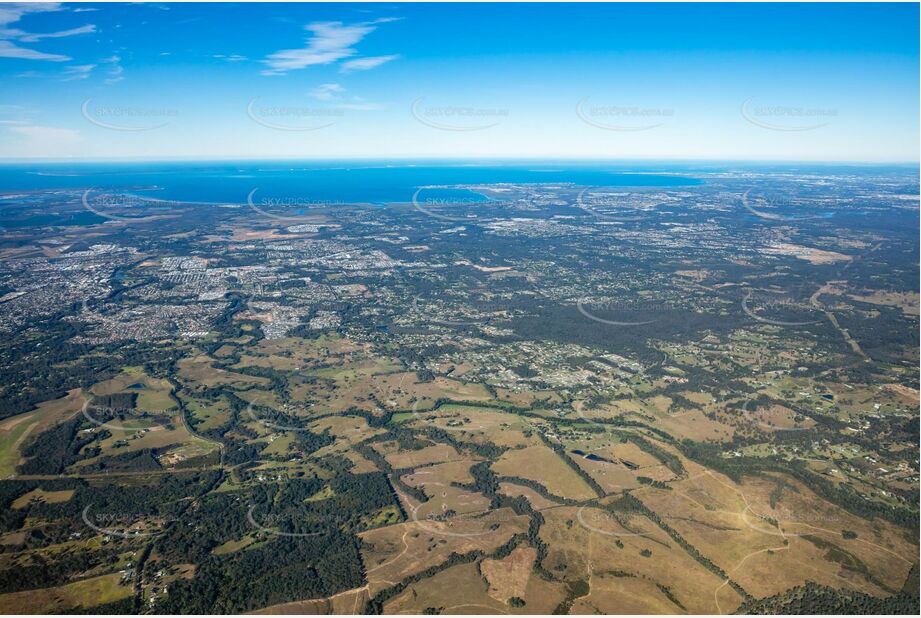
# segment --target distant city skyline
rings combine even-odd
[[[530,4],[435,5],[431,4],[41,4],[0,4],[0,159],[7,161],[33,158],[73,160],[262,159],[563,159],[863,162],[916,162],[919,158],[919,8],[917,4]]]

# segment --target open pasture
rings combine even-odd
[[[469,491],[456,487],[452,483],[470,483],[473,479],[469,471],[475,460],[460,460],[417,468],[412,474],[405,475],[401,478],[408,485],[422,489],[429,498],[427,502],[412,508],[413,516],[422,519],[428,519],[483,512],[489,509],[490,500],[479,493]]]
[[[21,449],[31,435],[37,435],[58,423],[77,414],[82,410],[85,400],[78,389],[73,389],[63,397],[38,404],[35,410],[0,420],[0,479],[6,478],[15,472],[16,466],[21,462]]]
[[[394,415],[394,422],[405,423],[413,427],[434,427],[448,432],[458,440],[482,443],[489,442],[502,447],[515,448],[542,444],[536,433],[537,420],[496,409],[458,404],[441,405],[437,410],[425,409],[420,406],[413,411]]]
[[[42,590],[40,595],[32,591],[26,591],[0,594],[0,607],[15,608],[18,613],[30,614],[68,613],[75,610],[85,611],[97,606],[129,598],[133,591],[131,583],[123,583],[121,574],[112,573]]]
[[[908,573],[917,548],[893,527],[880,520],[867,522],[820,498],[802,484],[784,477],[748,478],[741,486],[717,473],[696,467],[687,478],[671,484],[672,492],[646,488],[637,491],[637,496],[700,552],[714,562],[753,595],[760,597],[775,594],[809,581],[837,588],[845,587],[878,596],[889,594],[881,587],[880,582],[901,582]],[[844,539],[844,530],[856,533],[856,539]]]
[[[479,568],[474,563],[457,565],[414,584],[385,604],[385,613],[402,614],[412,613],[419,614],[433,609],[443,614],[551,614],[565,597],[565,587],[558,583],[544,582],[531,573],[526,574],[520,569],[508,570],[499,578],[497,570],[508,565],[486,559]],[[512,588],[519,594],[511,595],[525,603],[518,607],[509,604],[508,598],[502,598]],[[521,553],[534,550],[517,550],[509,557],[520,562]]]
[[[507,450],[491,468],[501,476],[514,476],[532,480],[541,484],[554,495],[577,500],[585,500],[596,497],[590,486],[554,452],[544,445],[534,445],[519,449]]]
[[[422,448],[414,449],[402,449],[397,442],[392,441],[388,442],[378,442],[373,447],[383,454],[388,463],[395,469],[404,469],[457,460],[462,457],[453,446],[443,443],[430,443]]]
[[[560,503],[542,496],[532,489],[512,482],[503,482],[499,484],[498,493],[512,497],[524,496],[535,510],[540,510],[560,505]]]
[[[143,412],[159,413],[177,409],[175,401],[171,398],[172,386],[168,380],[149,376],[138,367],[127,367],[116,377],[95,384],[90,389],[90,394],[98,396],[112,395],[118,393],[136,394],[136,408]]]
[[[348,450],[355,444],[383,433],[383,430],[370,427],[366,419],[358,416],[331,416],[315,421],[308,426],[311,431],[318,434],[328,433],[336,439],[333,443],[315,452],[314,456],[319,457],[335,453],[343,453]]]
[[[179,396],[190,415],[195,421],[195,428],[199,431],[206,431],[220,427],[228,423],[231,417],[231,409],[229,404],[224,398],[213,400],[194,398],[180,393]]]
[[[366,585],[359,588],[341,592],[329,597],[318,599],[309,599],[274,605],[252,612],[257,615],[356,615],[362,614],[369,599]]]
[[[506,542],[515,534],[525,532],[529,523],[525,516],[517,516],[509,509],[499,509],[485,514],[481,517],[459,517],[442,521],[421,519],[367,531],[359,535],[365,543],[362,554],[372,594],[384,587],[443,562],[453,553],[461,554],[474,550],[489,552]]]
[[[138,418],[130,418],[124,421],[112,420],[107,422],[108,436],[94,444],[100,448],[99,454],[89,458],[83,459],[73,466],[74,471],[89,468],[107,457],[134,452],[144,449],[152,449],[160,451],[159,462],[165,467],[171,467],[188,459],[194,458],[213,451],[218,447],[213,443],[202,439],[190,433],[179,415],[169,419],[169,424],[160,424],[150,419]]]
[[[178,369],[177,377],[191,390],[211,388],[218,386],[224,386],[236,390],[241,390],[254,386],[263,386],[268,385],[269,379],[247,375],[226,370],[212,365],[215,361],[206,355],[203,354],[183,359],[177,363]]]
[[[31,503],[40,503],[53,504],[67,502],[74,494],[74,489],[54,491],[48,491],[37,488],[22,495],[12,502],[11,507],[14,509],[23,509]]]
[[[667,587],[685,610],[675,603],[668,611],[676,613],[719,613],[731,611],[741,603],[741,597],[731,588],[720,598],[721,606],[717,606],[713,591],[722,586],[725,581],[701,565],[653,522],[639,513],[615,513],[595,507],[562,507],[543,511],[546,522],[539,535],[550,547],[543,566],[556,576],[570,582],[582,581],[588,584],[588,594],[579,598],[581,611],[587,611],[592,604],[609,607],[612,585],[640,603],[649,582]],[[663,609],[662,594],[647,598],[644,613]]]

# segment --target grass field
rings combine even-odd
[[[62,586],[44,589],[38,594],[34,591],[28,591],[0,594],[0,607],[4,608],[4,612],[11,611],[16,613],[33,614],[66,613],[70,610],[84,610],[130,597],[133,592],[131,584],[121,584],[122,577],[118,572],[79,581]]]
[[[123,369],[122,373],[111,379],[96,384],[90,388],[90,393],[94,395],[109,395],[117,393],[133,393],[137,395],[136,404],[137,410],[154,413],[174,410],[177,406],[171,397],[172,386],[167,379],[153,378],[147,375],[139,367],[129,367]]]
[[[385,442],[374,445],[383,453],[389,464],[396,469],[402,469],[456,460],[460,458],[460,454],[449,444],[437,443],[414,450],[404,450],[399,448],[396,442]]]
[[[20,509],[25,507],[34,501],[51,504],[66,502],[73,496],[74,490],[47,491],[40,489],[34,489],[17,498],[11,505],[13,509]]]
[[[209,388],[220,385],[226,386],[233,389],[244,389],[256,385],[267,385],[269,381],[265,378],[250,376],[213,367],[213,359],[203,355],[183,359],[178,362],[178,376],[180,380],[191,388]]]
[[[319,599],[311,599],[273,605],[251,613],[259,615],[267,614],[276,615],[358,615],[362,614],[369,598],[366,587],[341,592],[331,597]]]
[[[212,550],[212,555],[224,555],[236,552],[244,549],[257,542],[258,542],[258,533],[252,533],[245,536],[241,539],[230,540],[220,545]]]
[[[534,432],[540,422],[511,413],[495,409],[457,404],[446,404],[433,411],[418,406],[415,412],[400,413],[393,416],[393,423],[405,423],[414,427],[432,426],[451,432],[454,437],[462,441],[483,442],[487,441],[497,445],[516,448],[543,444]]]
[[[533,508],[539,510],[559,505],[559,503],[543,497],[535,491],[530,488],[508,482],[504,482],[499,485],[499,493],[512,497],[522,496],[526,498]]]
[[[488,510],[490,500],[481,494],[455,487],[452,483],[468,483],[473,480],[468,468],[475,462],[462,460],[417,468],[412,474],[403,476],[402,480],[411,486],[423,489],[429,500],[414,510],[419,519],[427,519],[444,516],[447,512],[462,515],[469,513],[479,513]]]
[[[550,492],[556,495],[577,500],[585,500],[595,497],[595,494],[585,481],[549,448],[542,445],[536,445],[507,451],[491,468],[499,475],[516,476],[532,480],[544,485]]]
[[[195,426],[200,431],[206,431],[224,425],[229,421],[231,414],[230,406],[223,398],[216,401],[201,399],[197,399],[180,394],[180,397],[193,418],[202,422]]]
[[[384,608],[387,614],[424,613],[433,609],[443,614],[550,614],[565,596],[565,587],[560,584],[533,581],[533,576],[518,569],[514,571],[505,570],[500,579],[498,571],[507,565],[485,567],[489,575],[482,574],[476,564],[462,564],[450,568],[410,586],[402,593],[387,603]],[[526,602],[522,607],[514,607],[502,598],[509,589],[515,589],[516,597]]]
[[[606,511],[596,508],[561,507],[543,511],[546,523],[539,533],[550,548],[543,563],[545,568],[558,577],[570,582],[582,581],[587,583],[589,593],[579,599],[581,611],[590,613],[592,604],[610,609],[610,583],[614,580],[622,593],[640,587],[629,594],[645,604],[637,606],[640,614],[666,611],[670,613],[721,613],[712,593],[723,584],[723,580],[698,563],[650,520],[638,514],[623,514],[620,520]],[[646,582],[667,586],[685,609],[673,604],[669,606],[662,603],[663,594],[646,596],[648,588]],[[721,601],[722,612],[732,611],[743,599],[727,586]]]
[[[741,486],[718,474],[696,467],[689,470],[689,478],[672,484],[673,491],[662,491],[649,488],[638,490],[636,495],[693,545],[751,593],[759,597],[775,594],[809,581],[837,588],[844,587],[878,596],[889,594],[878,582],[903,582],[918,549],[897,532],[897,528],[880,520],[870,523],[819,498],[804,485],[788,478],[751,478]],[[857,539],[844,539],[843,530],[855,531]],[[788,487],[776,495],[778,481],[783,481]]]
[[[509,508],[490,512],[481,518],[464,518],[448,521],[413,521],[372,530],[359,535],[366,545],[361,551],[372,595],[390,582],[397,582],[408,576],[444,562],[452,552],[463,553],[474,550],[490,551],[506,542],[514,534],[524,532],[528,525],[527,518],[515,515]]]
[[[13,474],[21,458],[21,448],[30,435],[39,434],[54,425],[78,413],[83,407],[85,400],[81,395],[79,389],[74,389],[62,398],[41,403],[33,411],[7,418],[0,421],[0,479],[6,478]]]
[[[78,469],[89,466],[106,457],[146,449],[162,449],[173,447],[160,456],[161,465],[170,466],[185,460],[206,454],[216,449],[216,445],[191,434],[187,429],[180,416],[176,415],[165,426],[148,419],[131,419],[125,422],[113,421],[108,423],[110,435],[96,443],[102,450],[97,456],[81,460],[74,467]],[[124,431],[110,428],[124,426]]]

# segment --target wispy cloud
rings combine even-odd
[[[325,101],[332,100],[338,94],[342,93],[345,89],[340,84],[334,83],[325,83],[327,84],[322,84],[311,90],[309,94],[314,98]]]
[[[61,10],[60,3],[11,3],[7,4],[0,4],[0,31],[10,24],[18,22],[24,14],[31,13],[55,11]]]
[[[248,60],[249,59],[245,56],[237,54],[231,54],[227,55],[223,54],[214,54],[212,57],[216,59],[220,59],[229,62],[239,62]]]
[[[18,46],[7,40],[0,39],[0,57],[9,58],[63,62],[71,60],[70,56],[46,53]]]
[[[48,38],[60,38],[96,32],[96,25],[85,25],[61,31],[46,33],[33,33],[9,26],[17,23],[27,14],[33,13],[56,12],[64,9],[60,3],[12,3],[8,4],[0,4],[0,57],[31,60],[62,62],[72,60],[67,55],[47,53],[17,44],[18,43],[36,43]]]
[[[350,111],[368,111],[381,109],[381,105],[365,101],[360,97],[354,96],[348,101],[343,100],[342,95],[346,92],[346,88],[337,83],[323,83],[308,92],[309,96],[321,101],[328,102],[331,109]]]
[[[86,79],[91,75],[93,70],[98,65],[94,64],[89,64],[85,65],[76,65],[65,68],[63,81],[70,81]]]
[[[355,46],[376,29],[379,24],[394,21],[391,17],[367,22],[352,24],[345,24],[341,22],[317,22],[309,24],[304,28],[311,34],[303,48],[281,50],[269,55],[263,62],[270,68],[262,72],[269,75],[278,75],[316,65],[327,65],[358,55]]]
[[[103,81],[107,84],[113,84],[121,81],[125,79],[124,74],[124,69],[121,65],[121,57],[117,55],[112,56],[104,59],[100,62],[110,65],[106,75],[110,76]]]
[[[96,32],[96,26],[91,24],[62,31],[47,33],[25,33],[18,39],[23,42],[38,42],[44,39],[57,38],[61,38],[83,34],[87,34]]]
[[[373,69],[386,63],[399,58],[399,55],[385,55],[383,56],[367,57],[354,59],[343,62],[340,68],[341,73],[346,73],[354,71],[360,71]]]

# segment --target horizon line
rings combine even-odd
[[[703,158],[639,157],[635,158],[586,156],[582,157],[556,157],[549,155],[498,155],[486,156],[472,155],[452,156],[402,155],[392,156],[370,155],[322,156],[228,156],[205,155],[199,156],[155,157],[148,158],[140,156],[101,158],[0,157],[0,165],[37,163],[54,164],[132,163],[215,162],[330,161],[423,161],[461,162],[482,161],[540,161],[561,163],[572,162],[631,163],[722,163],[745,164],[798,164],[875,166],[888,165],[921,167],[921,160],[784,159],[726,158]]]

